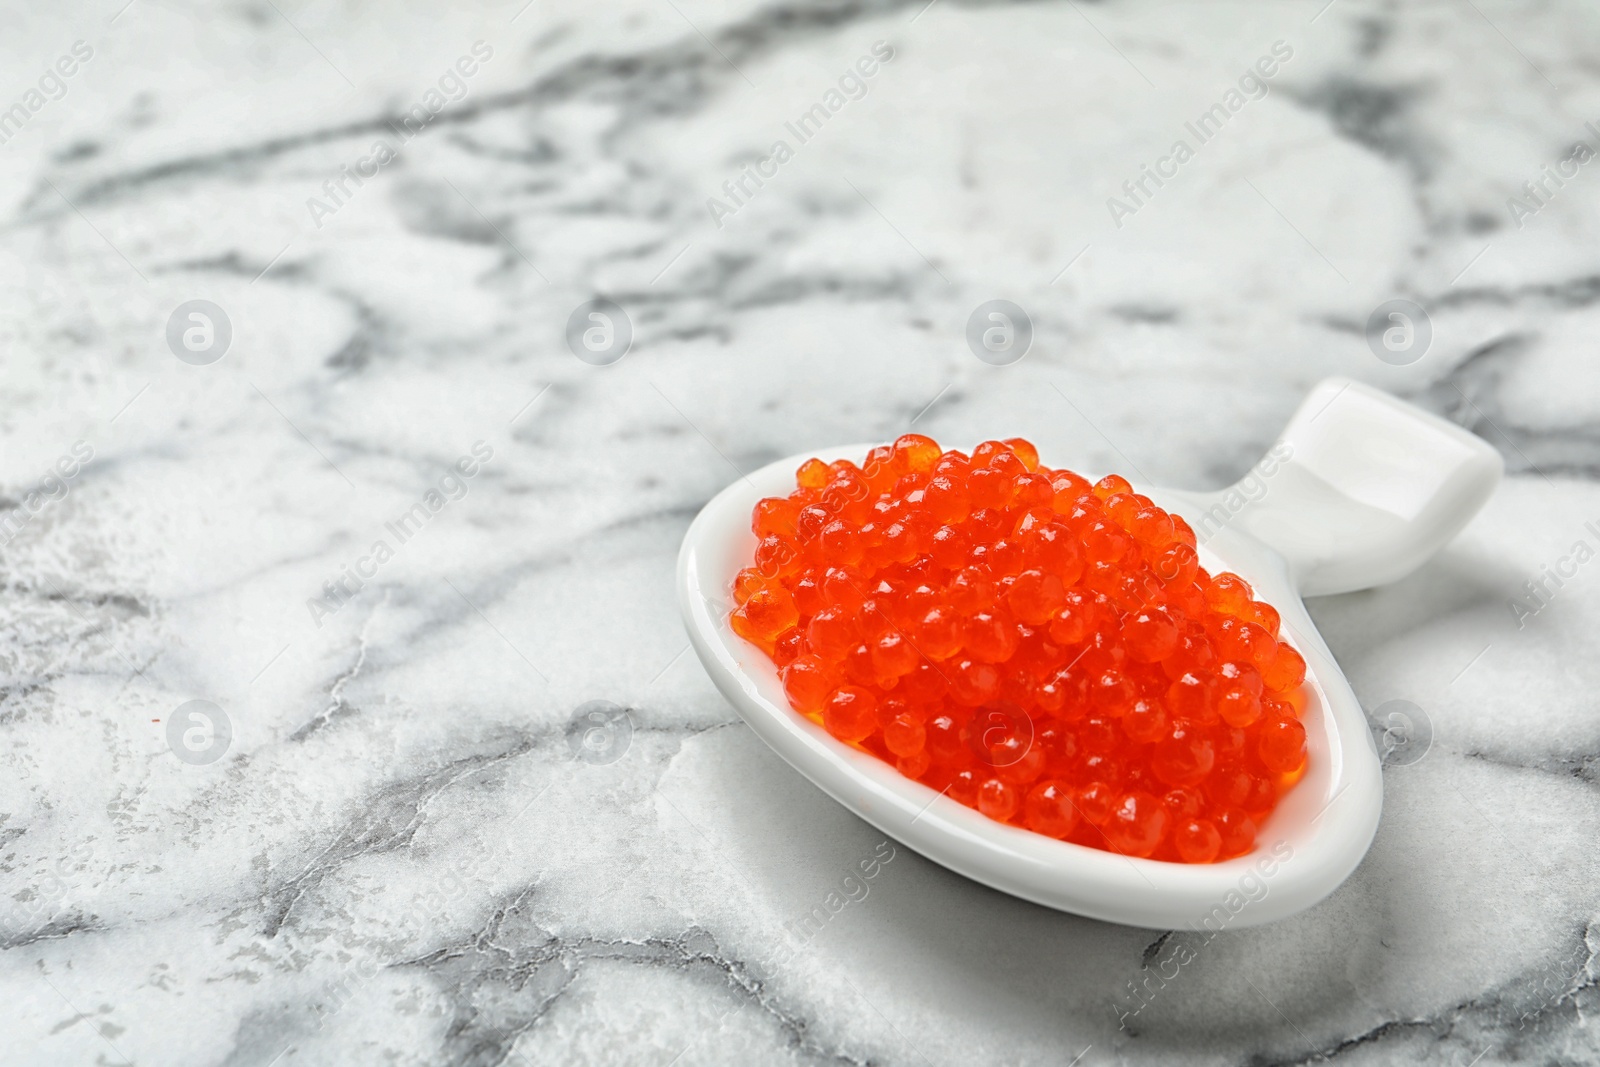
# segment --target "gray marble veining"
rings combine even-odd
[[[1578,3],[1337,0],[1287,3],[623,0],[611,4],[111,1],[8,9],[0,106],[0,1013],[5,1063],[1301,1064],[1597,1063],[1597,682],[1600,376],[1588,351],[1600,324],[1598,167],[1600,13]],[[1432,734],[1425,756],[1387,767],[1384,821],[1364,866],[1329,901],[1287,923],[1217,935],[1128,929],[1057,914],[985,890],[880,837],[783,765],[740,724],[687,652],[670,585],[676,544],[697,508],[737,473],[795,451],[919,430],[956,444],[1021,433],[1057,462],[1201,488],[1223,485],[1254,463],[1311,383],[1350,374],[1447,415],[1502,450],[1509,476],[1485,511],[1441,557],[1392,587],[1313,602],[1312,611],[1368,709],[1411,700]],[[1003,297],[1028,312],[1033,347],[1009,366],[979,361],[964,338],[972,309]],[[599,297],[623,309],[632,345],[621,360],[577,359],[566,341],[574,310]],[[1391,298],[1425,309],[1427,350],[1391,366],[1368,345],[1370,314]],[[1154,991],[1130,1017],[1129,983]]]

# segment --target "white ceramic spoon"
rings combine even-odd
[[[1064,911],[1146,928],[1247,926],[1280,919],[1318,903],[1344,881],[1363,858],[1375,833],[1383,800],[1380,763],[1364,712],[1306,612],[1300,597],[1367,588],[1405,576],[1450,540],[1487,500],[1502,471],[1500,456],[1482,439],[1374,389],[1349,380],[1329,379],[1312,390],[1264,462],[1233,488],[1213,494],[1136,486],[1162,507],[1182,515],[1198,533],[1202,567],[1237,573],[1282,614],[1282,634],[1307,660],[1309,770],[1261,827],[1255,852],[1224,862],[1200,866],[1134,858],[1060,841],[1002,824],[899,774],[894,766],[839,742],[788,706],[775,665],[730,630],[731,580],[754,556],[751,511],[758,499],[792,492],[796,468],[807,458],[864,460],[870,444],[821,450],[778,461],[731,485],[705,506],[686,534],[678,561],[678,598],[691,642],[714,683],[758,735],[797,770],[868,822],[937,863],[1001,891]],[[1062,466],[1062,457],[1044,456],[1045,466]]]

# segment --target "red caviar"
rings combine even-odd
[[[1114,474],[1092,484],[1071,471],[1042,467],[1035,446],[1022,439],[983,442],[968,455],[910,433],[869,453],[863,464],[809,460],[798,469],[794,493],[758,502],[751,521],[758,548],[733,583],[732,628],[778,664],[789,704],[839,738],[998,821],[1089,847],[1177,862],[1210,863],[1252,851],[1258,828],[1306,769],[1304,658],[1279,637],[1280,613],[1257,600],[1245,579],[1200,568],[1193,530]]]

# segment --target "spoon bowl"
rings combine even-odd
[[[753,559],[750,513],[760,499],[793,491],[795,469],[808,458],[861,460],[872,444],[818,450],[775,462],[731,484],[704,507],[684,537],[677,572],[679,602],[691,643],[712,680],[752,729],[796,770],[869,823],[933,861],[995,889],[1062,911],[1140,927],[1241,928],[1287,917],[1319,902],[1347,879],[1370,847],[1382,809],[1382,768],[1364,712],[1305,609],[1301,596],[1353,590],[1397,579],[1415,568],[1452,538],[1489,497],[1502,471],[1499,453],[1464,430],[1360,383],[1332,378],[1313,390],[1261,464],[1228,491],[1199,493],[1135,485],[1158,505],[1185,518],[1198,534],[1200,563],[1210,572],[1233,571],[1281,613],[1281,634],[1306,660],[1308,770],[1261,826],[1253,852],[1214,864],[1189,864],[1137,858],[1058,840],[1001,823],[900,774],[895,767],[839,741],[788,705],[777,668],[762,651],[735,635],[729,625],[732,578]]]

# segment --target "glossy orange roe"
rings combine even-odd
[[[754,559],[734,580],[731,627],[777,663],[790,704],[844,741],[999,821],[1083,845],[1176,862],[1209,863],[1251,851],[1261,822],[1305,771],[1304,659],[1278,636],[1279,615],[1233,573],[1210,575],[1199,565],[1192,529],[1113,474],[1093,485],[1072,471],[1046,469],[1027,440],[984,441],[969,456],[912,433],[870,452],[863,463],[806,461],[789,497],[762,499],[753,513]]]

